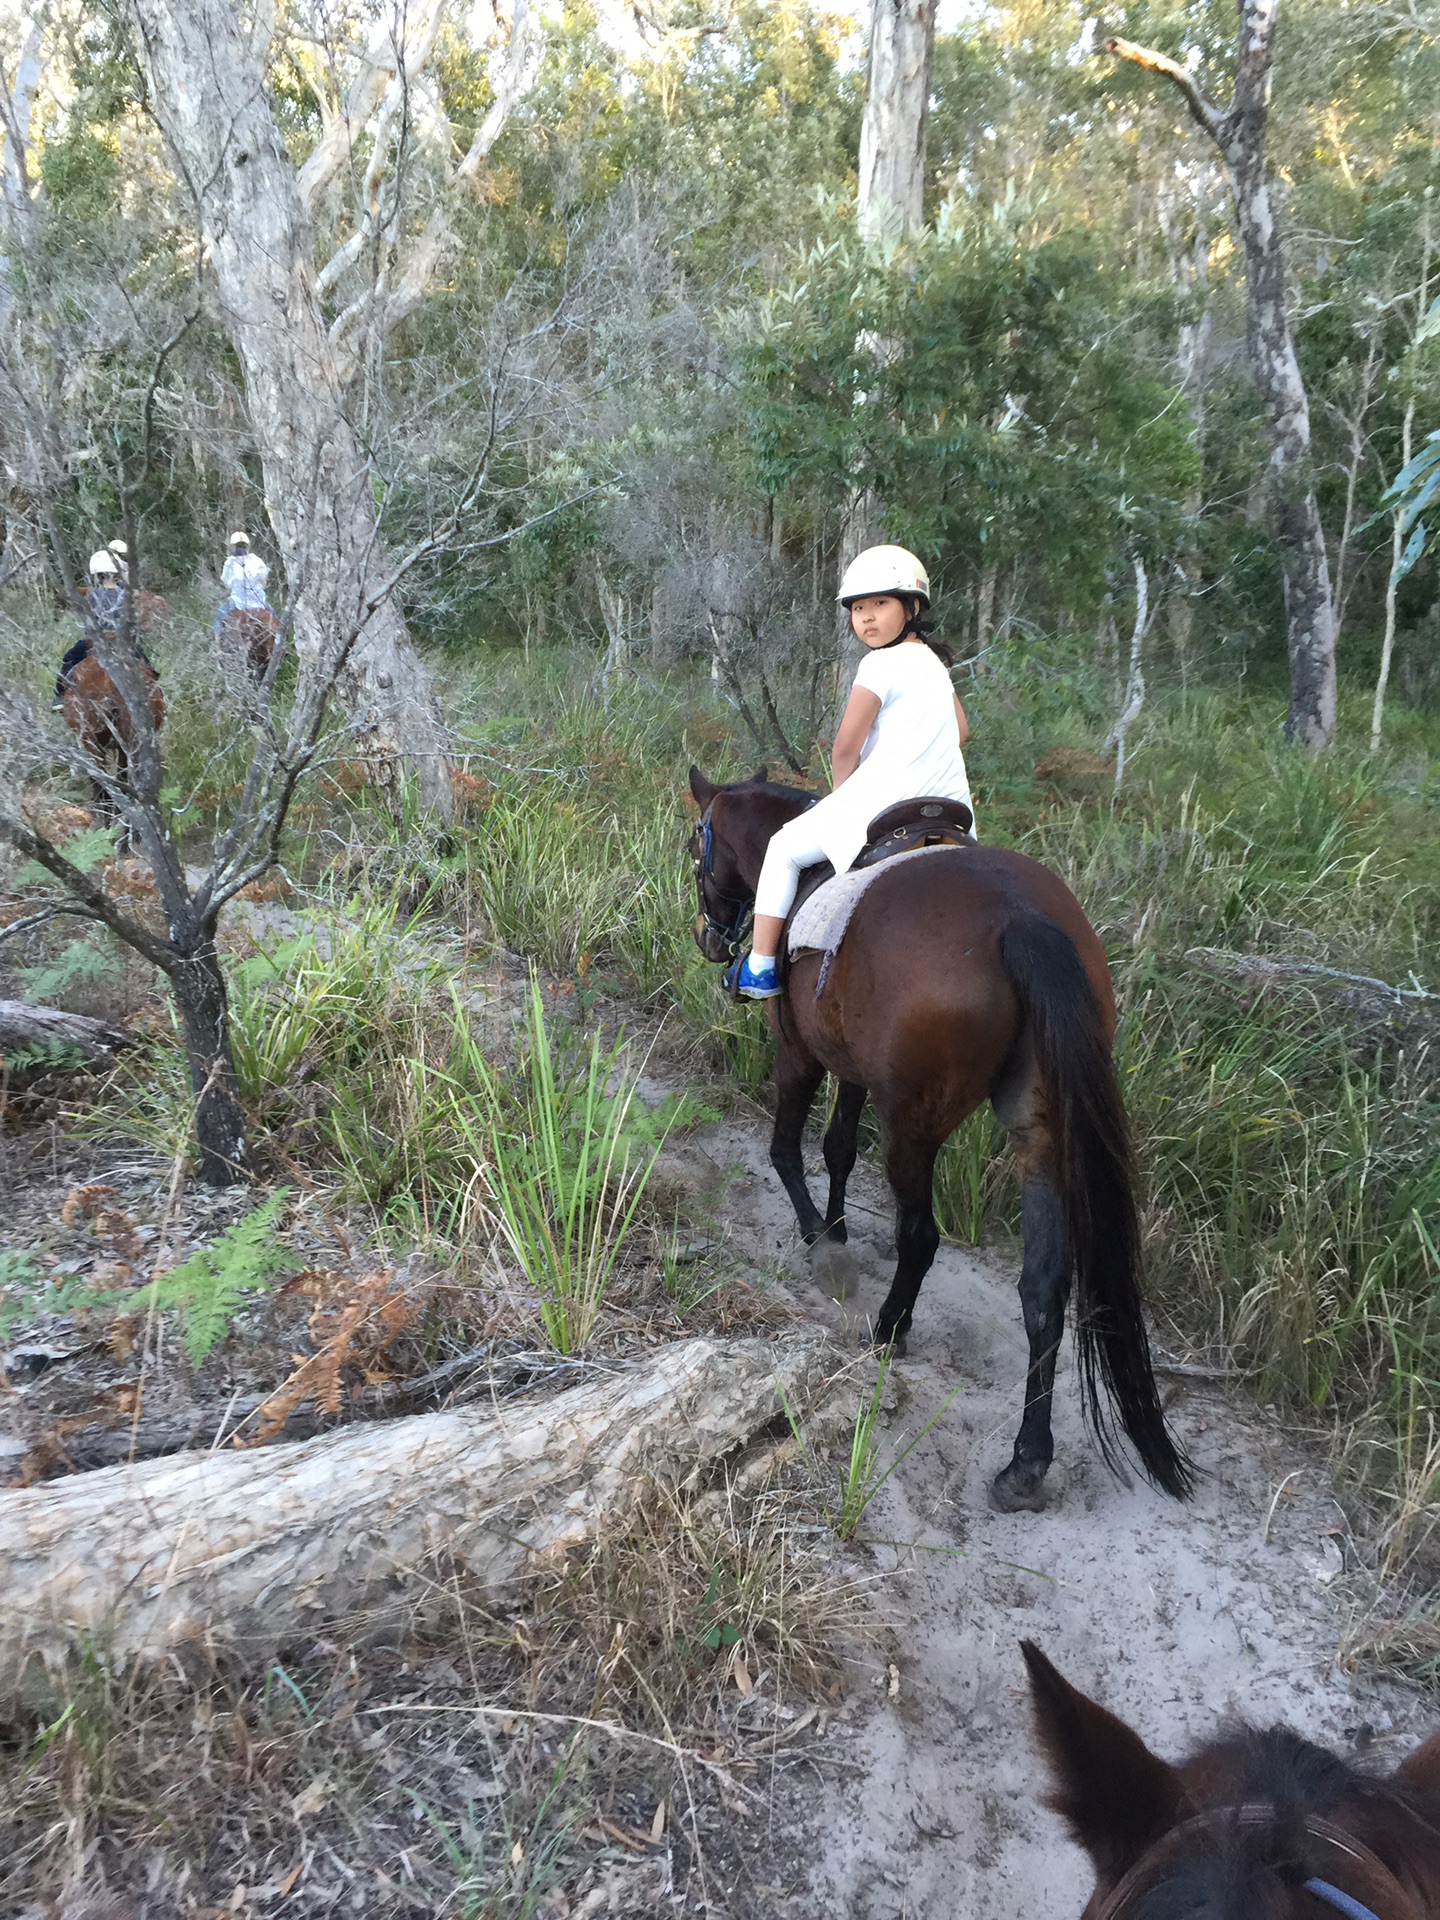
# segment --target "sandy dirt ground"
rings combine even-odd
[[[1175,1427],[1204,1475],[1197,1498],[1182,1507],[1137,1479],[1125,1485],[1106,1469],[1082,1424],[1068,1341],[1056,1395],[1056,1458],[1046,1512],[1004,1516],[988,1506],[987,1482],[1011,1454],[1027,1353],[1015,1290],[1019,1256],[943,1246],[921,1295],[907,1357],[897,1363],[899,1402],[883,1447],[893,1455],[960,1384],[952,1404],[891,1479],[861,1525],[895,1661],[882,1653],[857,1689],[863,1703],[813,1751],[823,1786],[793,1802],[787,1833],[776,1837],[783,1912],[858,1920],[1078,1914],[1093,1884],[1086,1859],[1040,1802],[1046,1785],[1032,1746],[1019,1638],[1035,1639],[1070,1679],[1129,1720],[1156,1751],[1172,1758],[1215,1734],[1223,1719],[1281,1723],[1387,1771],[1435,1722],[1434,1710],[1401,1686],[1343,1672],[1338,1662],[1352,1544],[1322,1460],[1289,1437],[1274,1417],[1207,1383],[1165,1380]],[[764,1127],[729,1124],[692,1137],[681,1150],[697,1187],[709,1189],[734,1252],[761,1267],[784,1267],[797,1305],[852,1337],[883,1297],[891,1267],[888,1190],[861,1165],[852,1186],[851,1247],[818,1262],[798,1247],[790,1206],[766,1162]],[[813,1191],[820,1192],[818,1139],[806,1146]]]

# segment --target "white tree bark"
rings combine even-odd
[[[1168,56],[1115,37],[1105,41],[1107,52],[1168,78],[1182,94],[1194,119],[1214,142],[1225,162],[1246,269],[1248,355],[1269,428],[1271,493],[1284,582],[1290,686],[1287,735],[1317,752],[1333,743],[1336,721],[1335,620],[1326,546],[1310,466],[1311,434],[1308,401],[1298,362],[1286,298],[1284,254],[1269,191],[1266,150],[1269,101],[1279,0],[1241,0],[1233,98],[1227,112],[1207,101],[1189,68]]]
[[[1372,752],[1378,751],[1382,743],[1385,701],[1392,664],[1397,612],[1397,597],[1404,544],[1404,512],[1398,508],[1392,516],[1392,542],[1391,565],[1386,586],[1382,650],[1373,703],[1369,745]],[[1401,471],[1409,465],[1412,455],[1412,439],[1416,404],[1413,395],[1408,402],[1403,422]]]
[[[677,1486],[749,1441],[785,1409],[806,1404],[825,1376],[819,1343],[694,1340],[676,1344],[642,1367],[547,1398],[411,1417],[252,1452],[210,1452],[105,1469],[44,1486],[0,1494],[0,1699],[44,1692],[44,1674],[85,1646],[117,1665],[152,1664],[186,1650],[259,1656],[333,1622],[414,1600],[451,1563],[487,1590],[506,1586],[544,1555],[568,1549],[632,1506],[654,1482]]]
[[[926,131],[937,0],[872,0],[865,104],[858,161],[857,230],[866,244],[891,244],[919,228],[923,220]],[[878,499],[869,488],[855,488],[847,502],[840,544],[840,572],[862,551],[886,539]],[[846,622],[844,657],[853,666],[861,651]],[[869,343],[880,360],[899,350],[894,341],[871,339]],[[847,675],[839,693],[842,704],[849,693]]]
[[[1123,706],[1108,742],[1116,748],[1115,792],[1121,790],[1126,765],[1128,732],[1143,709],[1146,690],[1143,669],[1143,642],[1149,619],[1148,577],[1142,560],[1137,553],[1132,556],[1136,602],[1129,657],[1129,666]]]
[[[867,86],[858,163],[857,225],[865,242],[902,237],[918,228],[923,218],[926,128],[935,25],[936,0],[873,0],[869,40]]]
[[[315,284],[312,232],[296,178],[270,111],[264,85],[263,50],[246,39],[229,0],[131,0],[128,13],[136,31],[154,111],[195,201],[219,290],[223,317],[245,370],[247,400],[264,473],[267,511],[287,573],[300,669],[332,655],[337,632],[360,631],[339,688],[357,725],[360,754],[383,785],[408,769],[429,808],[448,818],[452,806],[444,733],[429,674],[412,647],[400,609],[382,589],[387,564],[377,538],[373,470],[351,424]]]

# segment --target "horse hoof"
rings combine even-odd
[[[990,1504],[1000,1512],[1042,1512],[1047,1506],[1045,1480],[1049,1463],[1013,1461],[994,1477],[989,1492]]]
[[[908,1334],[903,1332],[886,1334],[877,1328],[874,1336],[873,1345],[877,1351],[886,1352],[893,1358],[905,1358],[908,1352]]]

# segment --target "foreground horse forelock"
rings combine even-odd
[[[1103,1454],[1114,1464],[1112,1409],[1148,1477],[1177,1498],[1188,1492],[1192,1471],[1167,1429],[1154,1383],[1139,1289],[1139,1236],[1126,1122],[1111,1055],[1116,1013],[1104,951],[1073,895],[1055,875],[1018,853],[972,846],[937,850],[878,873],[861,898],[818,996],[819,954],[792,959],[787,994],[771,1003],[777,1099],[770,1158],[795,1207],[806,1243],[846,1240],[845,1195],[866,1095],[879,1115],[884,1165],[897,1201],[898,1268],[874,1324],[877,1343],[904,1338],[939,1240],[932,1204],[933,1169],[941,1145],[986,1097],[1012,1140],[1022,1170],[1024,1247],[1020,1294],[1030,1351],[1024,1412],[1012,1459],[993,1481],[992,1497],[1002,1509],[1039,1508],[1053,1452],[1050,1402],[1072,1275],[1077,1289],[1077,1345],[1083,1401]],[[729,959],[740,939],[769,837],[812,802],[812,796],[762,778],[720,787],[692,767],[689,784],[701,815],[692,844],[700,909],[695,938],[709,960]],[[827,1071],[839,1083],[835,1111],[823,1143],[830,1190],[822,1217],[805,1183],[800,1147],[808,1110]]]
[[[1285,1728],[1241,1731],[1215,1741],[1178,1766],[1159,1759],[1125,1723],[1070,1685],[1033,1643],[1023,1641],[1037,1728],[1056,1786],[1050,1802],[1094,1863],[1098,1884],[1080,1920],[1336,1920],[1440,1920],[1440,1734],[1433,1737],[1384,1779],[1370,1775]]]

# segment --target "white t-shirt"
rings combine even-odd
[[[869,652],[857,671],[853,686],[871,691],[882,704],[865,742],[857,770],[807,816],[837,873],[847,870],[861,850],[870,820],[898,801],[932,794],[973,804],[960,743],[953,688],[948,673],[936,654],[922,642],[906,642]]]
[[[243,556],[233,555],[225,560],[220,577],[234,607],[248,610],[264,608],[267,604],[265,588],[270,568],[251,551]]]

